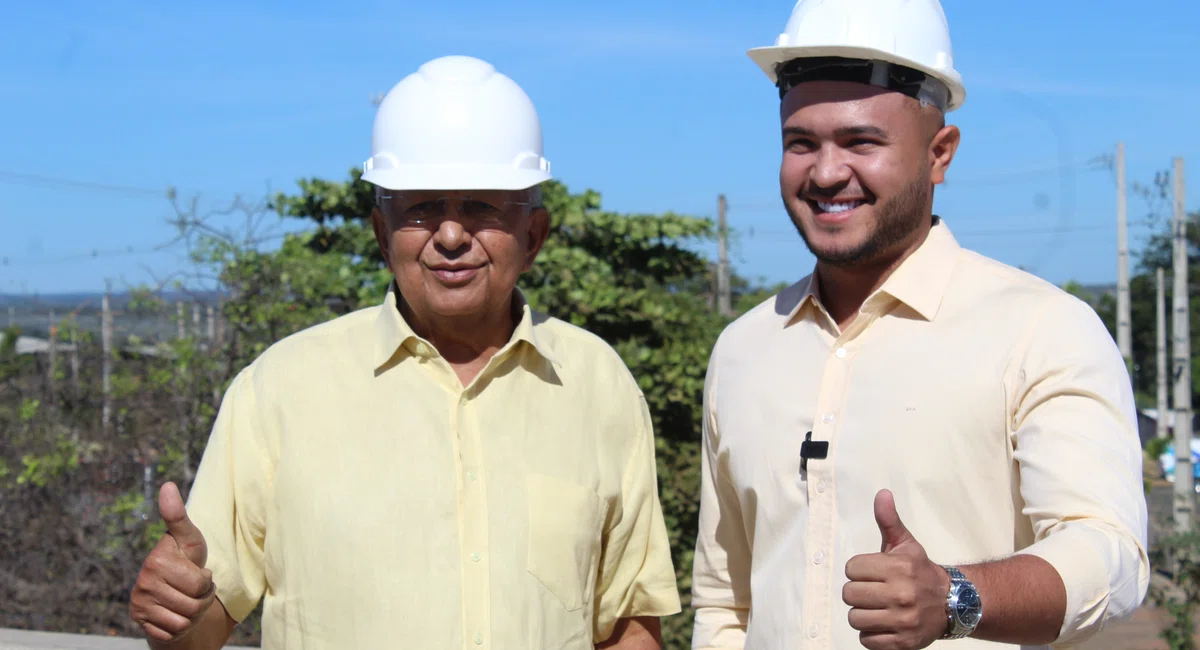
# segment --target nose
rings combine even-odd
[[[448,252],[456,251],[465,246],[469,246],[471,235],[463,225],[457,207],[449,207],[444,217],[439,221],[438,228],[434,233],[433,240],[436,245]]]
[[[845,153],[840,148],[827,146],[821,148],[816,154],[810,174],[810,181],[815,185],[822,188],[835,188],[849,182],[852,176],[852,172],[845,159]]]

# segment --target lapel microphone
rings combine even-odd
[[[825,459],[828,454],[829,441],[813,441],[811,430],[805,434],[805,439],[801,446],[800,452],[801,460],[800,467],[802,471],[807,471],[807,463],[808,459]]]

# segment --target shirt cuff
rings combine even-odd
[[[1039,557],[1047,562],[1056,570],[1064,585],[1067,598],[1065,618],[1055,645],[1061,647],[1080,642],[1099,631],[1106,618],[1111,595],[1109,572],[1102,553],[1096,549],[1088,531],[1075,527],[1051,535],[1016,553]]]

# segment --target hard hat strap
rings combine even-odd
[[[879,60],[854,59],[841,57],[811,57],[794,59],[780,64],[777,69],[778,86],[781,99],[793,88],[802,83],[813,81],[847,81],[873,85],[901,93],[918,100],[924,105],[932,105],[945,112],[949,103],[950,95],[949,88],[941,81],[923,72],[906,66]]]

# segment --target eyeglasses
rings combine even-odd
[[[410,229],[435,229],[447,215],[453,213],[464,227],[472,229],[503,229],[511,225],[511,220],[506,218],[513,207],[527,208],[533,205],[533,201],[515,201],[507,198],[508,194],[487,192],[449,197],[433,197],[428,194],[420,195],[401,192],[393,194],[376,194],[376,204],[393,228]]]

